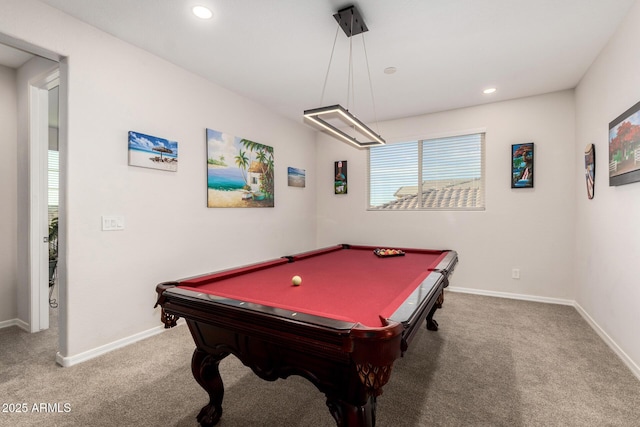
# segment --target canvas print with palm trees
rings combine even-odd
[[[207,153],[207,206],[211,208],[223,207],[240,208],[263,207],[274,207],[274,162],[273,147],[211,129],[206,129]]]
[[[129,165],[157,169],[172,171],[177,171],[178,159],[178,144],[177,142],[153,136],[147,135],[138,132],[128,131],[128,145]]]

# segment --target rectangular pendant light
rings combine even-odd
[[[304,119],[337,139],[351,144],[359,148],[363,148],[385,144],[385,140],[342,106],[338,104],[319,108],[304,110]],[[364,53],[366,59],[366,48],[364,44],[364,33],[369,30],[357,8],[353,5],[342,9],[333,15],[338,25],[349,39],[356,35],[362,35]],[[353,82],[351,47],[350,43],[349,54],[349,88]],[[325,79],[326,85],[333,56],[333,50]],[[369,81],[372,88],[368,60],[366,62]],[[324,87],[323,89],[320,105],[324,96]],[[373,89],[371,96],[373,102]],[[375,102],[373,108],[375,114]],[[330,123],[330,120],[337,125]],[[336,31],[336,40],[338,34]]]
[[[324,130],[328,132],[333,136],[338,138],[359,148],[363,148],[385,144],[385,140],[348,111],[338,104],[330,106],[307,110],[304,111],[304,117]],[[329,119],[332,118],[341,120],[346,126],[353,129],[371,141],[362,141],[355,137],[348,134],[329,123],[325,118]]]

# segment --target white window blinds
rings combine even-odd
[[[369,148],[369,210],[417,210],[421,209],[474,210],[484,209],[484,132],[466,135],[394,144]]]

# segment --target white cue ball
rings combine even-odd
[[[292,284],[295,286],[299,286],[301,284],[302,280],[302,278],[301,277],[296,275],[297,276],[293,276],[292,280]]]

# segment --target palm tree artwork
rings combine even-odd
[[[273,147],[258,143],[249,139],[236,137],[232,135],[210,129],[207,129],[207,178],[208,194],[207,203],[208,207],[274,207],[274,162]],[[234,159],[230,164],[225,163],[225,159]]]
[[[256,152],[255,168],[252,170],[259,175],[259,189],[265,199],[273,199],[274,192],[273,169],[274,171],[273,151],[272,147],[264,145],[248,140],[241,140],[245,147],[252,152]]]
[[[249,162],[249,158],[247,158],[245,154],[246,153],[241,150],[240,149],[238,154],[235,158],[235,163],[240,169],[242,173],[244,181],[245,181],[245,188],[249,189],[249,184],[247,180],[247,170],[250,164]]]

